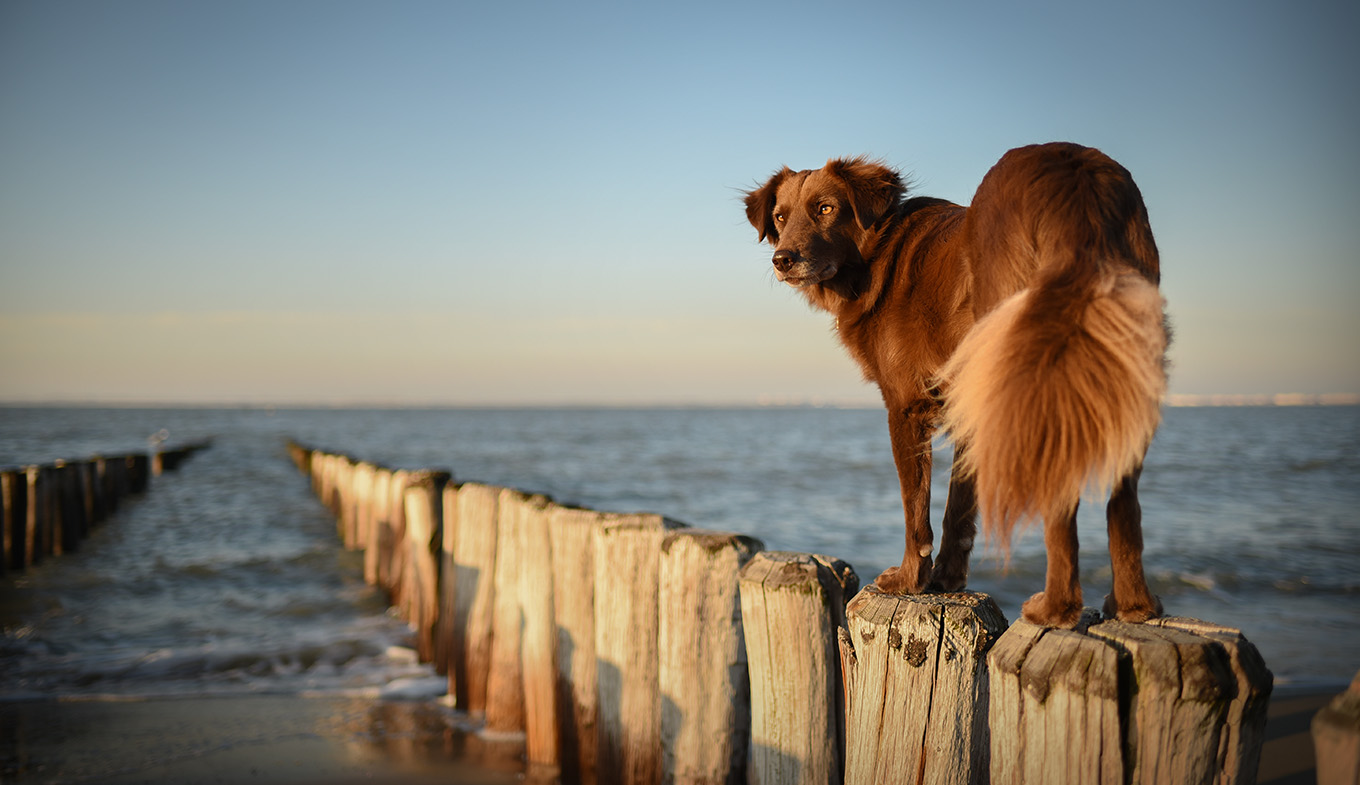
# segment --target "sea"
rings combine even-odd
[[[900,558],[903,539],[899,494],[883,410],[830,408],[309,409],[291,408],[44,408],[0,407],[0,465],[20,465],[148,450],[152,435],[168,435],[167,448],[211,439],[211,445],[125,503],[72,553],[0,579],[0,701],[46,698],[109,700],[183,696],[336,695],[435,699],[443,682],[412,655],[410,630],[388,610],[381,594],[363,582],[361,555],[340,548],[334,522],[286,455],[287,439],[396,468],[442,468],[459,479],[548,494],[557,501],[607,511],[658,513],[695,526],[756,536],[770,549],[827,554],[852,563],[864,584]],[[1148,456],[1141,486],[1148,577],[1168,612],[1239,628],[1261,653],[1279,684],[1327,687],[1347,683],[1360,667],[1360,406],[1169,408]],[[1024,599],[1043,586],[1044,554],[1039,530],[1018,535],[1009,559],[983,540],[974,556],[969,588],[991,594],[1012,621]],[[1091,501],[1080,514],[1081,569],[1087,604],[1098,607],[1111,580],[1101,501]],[[937,444],[932,516],[938,522],[945,501],[949,446]]]

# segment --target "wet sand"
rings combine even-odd
[[[515,741],[488,742],[460,727],[460,716],[440,706],[416,702],[387,702],[358,698],[303,698],[288,696],[239,697],[121,701],[40,701],[0,703],[0,781],[11,783],[108,783],[115,785],[178,783],[260,783],[264,785],[347,785],[357,783],[497,785],[526,782],[520,757],[523,746]],[[1315,760],[1309,724],[1314,714],[1345,686],[1330,691],[1279,686],[1272,697],[1258,778],[1259,785],[1299,785],[1315,783]]]
[[[363,782],[420,785],[427,783],[470,783],[481,785],[522,782],[521,745],[514,742],[488,743],[457,728],[457,716],[440,706],[414,702],[382,702],[371,699],[253,696],[241,697],[121,701],[29,702],[0,704],[0,781],[7,783],[261,783],[267,785],[344,785]]]

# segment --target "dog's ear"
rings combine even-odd
[[[861,229],[867,229],[898,205],[906,190],[901,177],[896,171],[880,163],[861,156],[850,159],[834,159],[827,161],[826,170],[844,182],[847,186],[855,219]]]
[[[778,187],[793,171],[785,166],[771,176],[765,184],[753,190],[747,192],[744,199],[747,219],[758,232],[760,241],[769,240],[772,244],[778,241],[778,231],[773,218],[773,212]]]

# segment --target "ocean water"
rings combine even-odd
[[[147,450],[147,436],[166,428],[171,446],[211,437],[214,444],[130,500],[73,553],[0,580],[0,700],[39,695],[80,697],[241,694],[416,695],[438,692],[441,681],[412,659],[407,628],[387,612],[381,595],[362,581],[361,556],[340,549],[333,524],[285,453],[286,438],[395,467],[450,469],[457,478],[508,486],[603,510],[656,512],[696,526],[754,534],[769,548],[824,553],[850,561],[865,583],[900,558],[903,537],[898,489],[882,411],[810,408],[737,409],[400,410],[0,408],[0,466]],[[1170,612],[1238,627],[1256,644],[1279,681],[1330,686],[1348,681],[1360,666],[1360,407],[1170,408],[1148,457],[1141,487],[1148,578]],[[970,587],[993,594],[1012,621],[1025,597],[1042,587],[1044,556],[1038,530],[1018,536],[1008,565],[984,542],[975,552]],[[1088,604],[1098,606],[1110,582],[1101,502],[1085,505],[1080,523],[1082,577]],[[932,520],[943,513],[949,448],[938,446]]]

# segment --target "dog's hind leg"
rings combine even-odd
[[[1129,622],[1141,622],[1162,615],[1162,604],[1150,591],[1146,582],[1142,561],[1143,543],[1141,525],[1141,509],[1137,494],[1137,486],[1141,471],[1141,464],[1123,478],[1115,488],[1107,506],[1107,527],[1113,575],[1112,593],[1105,598],[1103,613],[1107,618],[1117,618]]]
[[[1037,625],[1070,629],[1075,627],[1080,619],[1082,608],[1082,594],[1078,572],[1078,542],[1076,524],[1076,507],[1069,514],[1046,518],[1044,522],[1044,538],[1047,555],[1045,590],[1035,594],[1022,605],[1022,614],[1025,619]]]
[[[966,586],[971,552],[974,544],[977,528],[977,509],[973,480],[962,469],[961,458],[964,446],[956,444],[945,511],[941,526],[941,541],[930,585],[930,589],[948,592],[962,591]]]
[[[914,594],[922,592],[930,581],[932,570],[933,533],[929,519],[931,470],[930,419],[933,403],[925,401],[910,407],[889,406],[889,426],[892,448],[900,482],[905,524],[905,545],[901,566],[886,569],[874,582],[882,592],[893,594]]]

